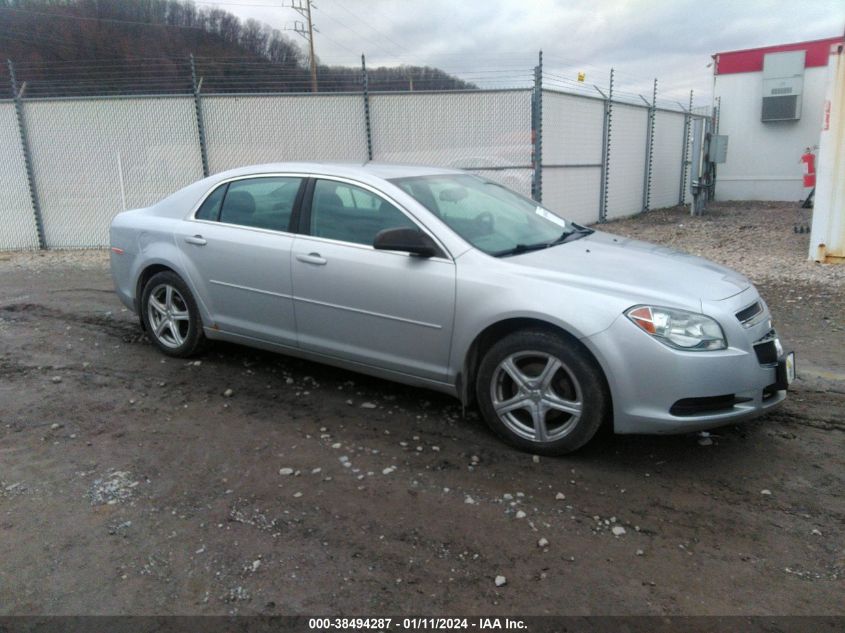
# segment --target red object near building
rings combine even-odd
[[[806,188],[814,187],[816,183],[815,156],[809,149],[801,156],[800,160],[803,165],[803,186]]]

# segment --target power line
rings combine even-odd
[[[311,0],[290,0],[290,5],[282,5],[296,11],[304,18],[307,24],[307,29],[304,23],[295,20],[292,30],[307,40],[309,48],[309,61],[311,76],[312,92],[318,92],[317,79],[317,71],[314,42],[314,28],[312,18],[312,5]]]
[[[320,12],[322,16],[326,17],[337,24],[348,30],[362,40],[370,41],[369,39],[361,34],[351,27],[328,14],[324,12]],[[377,43],[375,45],[390,56],[394,55],[394,53],[386,49]]]
[[[70,50],[74,50],[78,48],[66,40],[62,40],[38,33],[28,32],[15,28],[7,24],[0,24],[0,29],[5,29],[4,35],[20,41],[24,41],[31,44],[48,43],[55,45],[62,46]]]
[[[376,10],[372,5],[367,7],[368,12],[374,13],[381,16],[385,20],[395,29],[399,29],[401,27],[397,24],[390,18],[385,14],[380,11]],[[397,3],[393,5],[396,6]]]
[[[360,53],[357,52],[345,45],[327,36],[324,32],[319,30],[315,26],[315,31],[324,39],[341,48],[349,52],[353,55],[357,57]],[[350,60],[344,60],[343,64],[346,63]]]
[[[348,9],[345,5],[341,4],[338,0],[334,0],[334,4],[335,4],[348,13],[357,20],[395,45],[398,49],[410,52],[406,47],[400,44],[386,34],[377,29],[370,23],[362,19],[354,12]]]
[[[133,21],[110,18],[101,18],[78,16],[63,14],[33,11],[8,7],[0,7],[0,10],[41,16],[58,19],[70,19],[82,21],[88,21],[140,25],[150,27],[154,27],[175,28],[193,30],[206,31],[201,27],[195,27],[175,25],[160,23]]]
[[[207,1],[193,0],[194,4],[206,5],[215,6],[232,6],[255,7],[276,8],[279,6],[275,4],[242,3],[238,2],[223,2]]]
[[[272,8],[277,5],[259,3],[205,0],[196,0],[195,4],[218,6],[261,7]],[[389,41],[400,50],[410,53],[410,50],[386,34],[360,18],[352,11],[337,1],[336,3],[339,7],[351,15],[357,20]],[[328,18],[346,28],[360,38],[371,41],[360,33],[343,23],[338,21],[328,14],[323,14]],[[321,35],[334,44],[349,51],[354,54],[358,54],[346,46],[330,38],[323,33],[318,31]],[[394,54],[389,51],[376,43],[376,45],[389,55]],[[296,0],[291,0],[291,5],[282,5],[290,8],[297,9],[297,6],[292,6]],[[395,26],[395,24],[384,15],[380,14],[388,21]],[[317,9],[317,6],[312,4],[312,9]],[[368,7],[368,11],[372,11],[372,7]],[[293,28],[283,30],[298,30]]]

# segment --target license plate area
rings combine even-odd
[[[787,390],[795,378],[795,357],[794,352],[790,352],[778,361],[776,371],[776,385],[779,390]]]

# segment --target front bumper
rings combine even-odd
[[[615,432],[622,434],[640,433],[669,434],[699,431],[754,418],[779,405],[786,398],[786,391],[779,382],[777,363],[761,364],[752,343],[770,323],[768,319],[757,328],[749,331],[740,326],[725,328],[729,346],[727,350],[708,352],[688,352],[672,349],[644,333],[622,315],[606,330],[584,340],[602,364],[612,393]]]

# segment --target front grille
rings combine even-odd
[[[777,363],[779,354],[776,341],[777,335],[773,328],[763,337],[754,343],[754,348],[758,361],[762,365],[768,365]]]
[[[759,316],[763,313],[763,309],[762,305],[759,301],[755,301],[754,303],[736,313],[736,317],[745,327],[749,327],[754,324]]]

